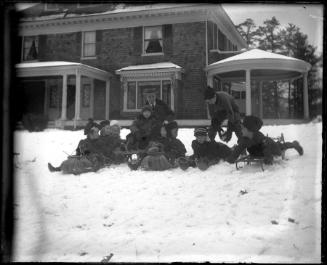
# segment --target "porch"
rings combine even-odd
[[[86,65],[80,63],[59,61],[41,62],[23,63],[16,65],[17,75],[20,79],[21,86],[20,88],[26,103],[23,107],[24,113],[32,113],[45,115],[48,119],[48,127],[55,127],[59,128],[70,127],[76,128],[84,125],[88,118],[92,117],[100,120],[109,119],[110,78],[112,75],[105,71]]]
[[[279,120],[285,120],[282,123],[293,120],[309,119],[309,113],[307,76],[311,66],[309,63],[298,59],[268,52],[257,49],[253,49],[244,53],[230,57],[207,66],[207,84],[213,87],[218,91],[220,90],[225,91],[233,95],[243,115],[256,115],[270,123],[275,120],[275,124]]]

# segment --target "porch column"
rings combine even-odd
[[[96,79],[92,78],[91,80],[90,95],[90,111],[89,115],[92,119],[94,115],[94,80]]]
[[[303,75],[303,96],[304,112],[304,119],[309,119],[309,109],[308,92],[308,87],[307,80],[308,72],[305,72]]]
[[[262,79],[259,83],[259,116],[262,120],[263,116],[263,108],[262,93],[263,83]]]
[[[61,120],[66,120],[67,118],[66,113],[67,115],[67,74],[65,74],[61,77],[63,77],[62,94],[62,105],[61,116]]]
[[[105,108],[105,119],[108,120],[109,120],[109,112],[110,96],[110,80],[106,80],[106,93]]]
[[[74,120],[80,120],[80,111],[81,91],[81,76],[80,71],[78,68],[76,71],[76,85],[75,102],[75,116]],[[75,122],[75,126],[76,128],[76,124]]]
[[[250,69],[246,69],[246,115],[251,115],[252,110],[251,97],[251,78],[250,73],[251,75],[251,71]]]
[[[213,87],[213,75],[208,75],[207,78],[207,86]]]

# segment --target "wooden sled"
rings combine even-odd
[[[249,165],[251,165],[251,163],[259,163],[262,170],[263,172],[264,170],[264,157],[257,157],[249,155],[244,155],[246,156],[241,157],[235,161],[236,169],[238,170],[241,168],[239,164],[241,163]],[[281,143],[285,143],[284,136],[282,132],[281,135],[277,137],[270,137],[274,140]],[[282,151],[282,155],[281,156],[284,161],[285,158],[285,151]],[[268,135],[267,136],[268,138]]]

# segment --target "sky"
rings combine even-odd
[[[266,19],[269,19],[275,16],[282,26],[286,26],[290,23],[292,23],[299,27],[302,32],[308,36],[309,45],[310,44],[317,47],[318,53],[321,53],[323,49],[323,5],[311,4],[302,5],[298,4],[248,4],[221,4],[235,25],[242,23],[248,18],[252,18],[257,26],[261,26]]]
[[[308,35],[309,43],[317,47],[318,53],[321,53],[323,49],[323,5],[313,4],[272,4],[221,4],[235,25],[239,24],[248,18],[252,18],[257,26],[263,25],[263,21],[271,18],[275,16],[282,26],[287,26],[289,22],[294,24],[300,28],[302,32]],[[21,3],[17,7],[20,11],[34,4],[28,3]]]

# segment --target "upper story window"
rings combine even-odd
[[[218,32],[218,48],[219,50],[224,51],[226,47],[226,37],[219,29]]]
[[[45,3],[45,11],[55,11],[59,9],[59,7],[58,3]]]
[[[148,27],[144,27],[144,42],[143,53],[145,54],[149,54],[162,53],[163,51],[163,49],[162,26],[152,26]]]
[[[86,31],[88,32],[83,32],[82,43],[82,56],[83,58],[94,57],[96,56],[96,32],[94,31]]]
[[[22,60],[25,61],[37,60],[38,58],[38,36],[27,36],[23,38],[23,47],[22,56]]]

